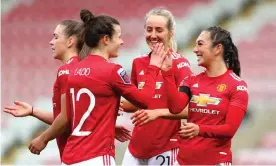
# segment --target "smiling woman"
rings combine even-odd
[[[175,22],[174,17],[171,12],[165,9],[160,8],[156,8],[147,13],[145,17],[146,22],[145,25],[145,35],[146,41],[150,48],[154,48],[153,47],[156,43],[160,42],[164,43],[165,47],[171,49],[175,51],[177,50],[177,44],[174,38],[174,34]]]
[[[71,132],[65,147],[62,157],[62,165],[116,165],[115,160],[115,147],[114,142],[116,130],[115,129],[115,124],[117,117],[120,97],[121,95],[132,101],[135,105],[143,108],[147,108],[154,91],[155,80],[163,61],[167,55],[162,45],[158,44],[154,49],[150,63],[145,74],[147,78],[144,90],[140,91],[130,82],[126,72],[121,66],[110,62],[108,58],[117,57],[119,49],[123,43],[121,36],[121,29],[120,24],[115,18],[105,15],[94,16],[89,10],[83,9],[80,13],[80,17],[83,22],[84,28],[82,35],[85,45],[89,47],[91,53],[80,57],[80,62],[75,65],[76,73],[71,72],[68,78],[66,98],[66,106],[61,108],[61,112],[50,127],[31,143],[29,147],[33,153],[38,154],[45,148],[48,142],[64,131],[64,128],[68,127],[70,122],[70,126]]]
[[[54,122],[54,119],[57,119],[61,113],[61,109],[65,104],[65,96],[68,78],[72,68],[79,61],[77,55],[82,57],[87,56],[89,49],[87,46],[83,46],[82,33],[83,27],[83,23],[71,20],[65,20],[56,26],[53,35],[53,37],[50,42],[51,48],[53,51],[53,57],[58,60],[62,61],[64,63],[58,70],[55,83],[53,87],[53,96],[52,100],[53,104],[53,113],[49,111],[43,111],[39,109],[33,107],[29,104],[25,102],[17,101],[14,102],[15,106],[5,106],[4,111],[16,117],[32,116],[50,125]],[[67,140],[71,133],[70,127],[67,127],[64,132],[56,137],[58,148],[60,152],[60,156],[62,156]],[[130,132],[122,126],[115,126],[115,138],[122,142],[129,140],[130,136]],[[86,76],[90,74],[90,68],[82,68],[84,69],[75,70],[75,73],[81,76]],[[39,154],[40,151],[36,150],[33,146],[29,146],[32,153]],[[39,137],[34,141],[36,142],[32,141],[31,145],[35,143],[42,142],[39,138],[43,137]]]
[[[151,104],[147,110],[138,111],[134,113],[135,117],[133,121],[135,125],[130,143],[125,153],[122,165],[124,166],[133,165],[172,165],[175,161],[178,150],[179,144],[177,140],[178,136],[177,136],[180,125],[180,120],[170,120],[177,118],[185,118],[187,111],[183,109],[181,113],[177,115],[174,115],[169,112],[166,100],[166,93],[163,82],[163,78],[161,74],[159,74],[155,83],[155,93],[152,97]],[[174,71],[174,86],[178,86],[183,79],[191,74],[190,65],[188,61],[181,55],[176,52],[177,50],[176,43],[174,39],[174,31],[175,23],[174,18],[171,12],[163,8],[154,8],[147,13],[145,17],[145,23],[144,27],[145,31],[145,39],[151,50],[151,52],[134,59],[132,66],[131,77],[131,82],[135,84],[140,89],[144,89],[145,80],[146,80],[145,74],[152,58],[153,48],[160,43],[163,44],[169,55],[173,57],[173,63],[172,67]],[[139,108],[132,106],[127,100],[122,100],[121,105],[121,109],[131,111],[129,112],[135,111]],[[147,120],[142,127],[139,122]],[[172,118],[170,119],[164,119],[166,118]]]
[[[197,55],[198,59],[198,65],[207,68],[207,74],[210,67],[212,71],[214,67],[219,67],[224,66],[223,63],[237,75],[240,76],[241,69],[240,68],[240,64],[238,56],[238,50],[237,48],[232,41],[232,39],[229,32],[225,30],[218,27],[210,27],[204,31],[200,34],[197,40],[197,45],[194,49],[194,53]],[[222,56],[220,56],[220,53],[222,53]],[[215,64],[218,63],[218,65]]]
[[[238,51],[232,40],[230,33],[226,30],[219,27],[211,27],[201,32],[197,39],[194,51],[198,59],[198,65],[205,67],[206,71],[186,78],[180,86],[180,93],[172,83],[173,79],[172,75],[173,71],[162,67],[162,74],[164,78],[167,94],[167,99],[169,108],[172,113],[179,113],[189,103],[189,112],[187,122],[181,126],[179,133],[182,138],[180,148],[177,159],[179,165],[231,165],[232,161],[231,141],[240,125],[247,109],[248,99],[247,84],[239,77],[240,73],[240,65],[238,57]]]

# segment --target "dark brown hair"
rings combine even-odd
[[[115,31],[113,26],[116,25],[120,25],[118,21],[114,18],[106,15],[101,15],[97,16],[93,15],[90,11],[86,9],[82,9],[80,13],[80,17],[83,22],[84,29],[82,32],[82,37],[85,43],[82,50],[83,54],[79,55],[80,60],[81,59],[85,58],[88,54],[84,54],[92,48],[93,48],[97,47],[100,40],[103,36],[108,35],[111,39]]]
[[[213,43],[213,47],[219,44],[221,44],[222,45],[224,50],[223,53],[223,57],[226,64],[229,69],[233,70],[233,71],[236,75],[240,76],[241,72],[240,61],[239,62],[238,50],[234,43],[233,43],[230,32],[220,27],[214,26],[213,27],[209,27],[209,28],[204,31],[206,31],[210,32],[210,36]]]

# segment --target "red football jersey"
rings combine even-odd
[[[129,145],[129,150],[133,156],[143,159],[150,158],[154,156],[162,153],[171,149],[179,146],[177,133],[178,133],[180,126],[180,120],[171,120],[163,118],[159,118],[155,120],[142,126],[135,126],[132,135]],[[142,89],[144,85],[145,81],[145,74],[147,70],[148,66],[150,62],[150,55],[143,55],[135,59],[134,59],[132,68],[131,77],[132,82],[140,89]],[[175,80],[176,85],[178,86],[182,80],[191,74],[190,66],[189,62],[178,54],[172,51],[173,57],[173,65]],[[168,108],[167,103],[166,93],[163,84],[163,77],[160,72],[156,80],[155,93],[151,102],[148,109],[153,109]]]
[[[70,58],[67,62],[58,69],[56,80],[54,84],[53,91],[53,95],[52,99],[53,105],[53,111],[54,119],[60,114],[61,108],[61,95],[66,93],[66,90],[68,78],[70,71],[74,64],[75,64],[79,61],[78,60],[77,56]],[[56,139],[58,147],[60,152],[60,156],[62,156],[63,151],[67,142],[67,140],[70,134],[70,128],[68,128],[63,134],[59,135]]]
[[[190,88],[192,96],[189,105],[189,115],[187,121],[193,123],[197,124],[200,126],[216,126],[225,124],[227,114],[230,106],[234,106],[243,110],[246,111],[248,103],[248,95],[246,83],[239,77],[230,70],[229,70],[224,74],[217,77],[208,77],[205,72],[199,74],[195,76],[191,76],[184,80],[181,86],[187,86]],[[177,159],[181,165],[197,164],[212,165],[225,162],[232,162],[231,141],[231,137],[216,136],[218,137],[204,135],[206,136],[198,136],[191,139],[181,139],[181,144]]]
[[[125,70],[119,65],[109,62],[100,56],[94,55],[90,55],[79,62],[71,73],[68,80],[68,84],[67,99],[67,109],[70,121],[72,125],[72,133],[68,140],[63,154],[62,161],[66,164],[71,164],[83,161],[103,155],[108,155],[115,156],[115,150],[114,144],[115,138],[115,125],[118,112],[121,95],[132,102],[137,106],[146,108],[149,102],[151,97],[154,93],[155,80],[159,72],[158,68],[150,65],[148,68],[146,88],[142,91],[138,90],[131,82]]]

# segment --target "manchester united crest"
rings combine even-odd
[[[217,87],[217,91],[220,92],[222,92],[226,90],[227,86],[226,84],[219,84]]]

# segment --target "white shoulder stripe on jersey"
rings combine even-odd
[[[230,73],[230,74],[234,79],[238,81],[242,81],[242,79],[235,74],[234,73]]]
[[[177,59],[181,57],[181,55],[173,51],[172,53],[171,51],[172,57],[173,59]]]
[[[148,54],[142,54],[137,57],[138,58],[140,58],[148,56]]]

